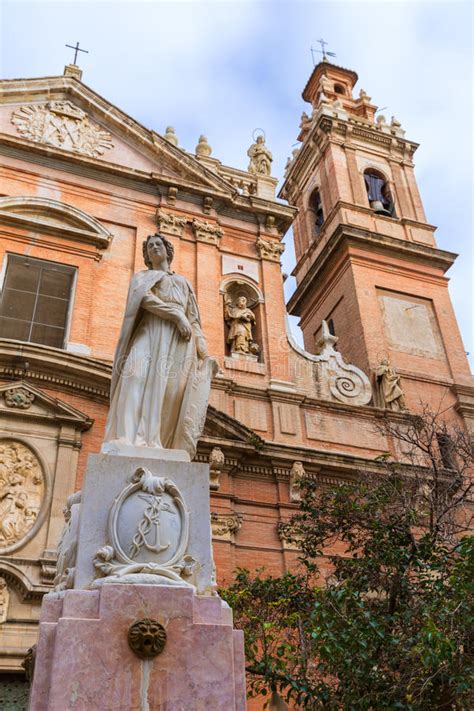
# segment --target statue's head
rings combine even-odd
[[[149,235],[143,243],[143,256],[145,264],[151,270],[153,267],[150,257],[150,248],[154,248],[157,242],[161,242],[165,249],[168,262],[170,266],[174,256],[174,245],[162,235],[158,233],[151,235]]]
[[[237,299],[236,303],[237,307],[241,308],[245,308],[247,305],[247,298],[244,296],[239,296]]]

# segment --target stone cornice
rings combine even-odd
[[[379,234],[358,228],[343,225],[339,225],[334,232],[300,283],[288,302],[287,307],[290,314],[298,315],[304,299],[309,290],[313,288],[315,283],[321,283],[321,274],[335,256],[340,254],[343,244],[354,245],[369,250],[374,250],[395,255],[399,258],[425,263],[431,266],[435,265],[445,273],[453,263],[457,255],[451,252]]]
[[[22,379],[33,382],[37,385],[62,391],[71,391],[84,397],[104,403],[108,403],[112,365],[100,360],[78,355],[64,350],[36,344],[4,339],[0,339],[0,378],[7,380],[15,380]]]

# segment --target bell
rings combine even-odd
[[[381,201],[377,200],[375,201],[370,202],[370,206],[376,214],[379,214],[387,216],[391,216],[391,213],[387,210],[384,207]]]

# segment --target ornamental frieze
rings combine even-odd
[[[3,439],[0,443],[0,554],[17,547],[23,544],[34,526],[43,502],[45,490],[45,482],[41,465],[35,454],[24,444],[15,440]]]
[[[94,124],[83,110],[68,101],[53,101],[42,105],[35,104],[23,106],[12,113],[11,120],[22,137],[37,143],[41,143],[76,152],[95,158],[102,156],[105,152],[113,147],[111,134]]]

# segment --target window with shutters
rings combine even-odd
[[[75,268],[57,263],[23,256],[10,254],[8,258],[0,305],[0,337],[42,344],[63,349],[65,343],[75,272]]]

